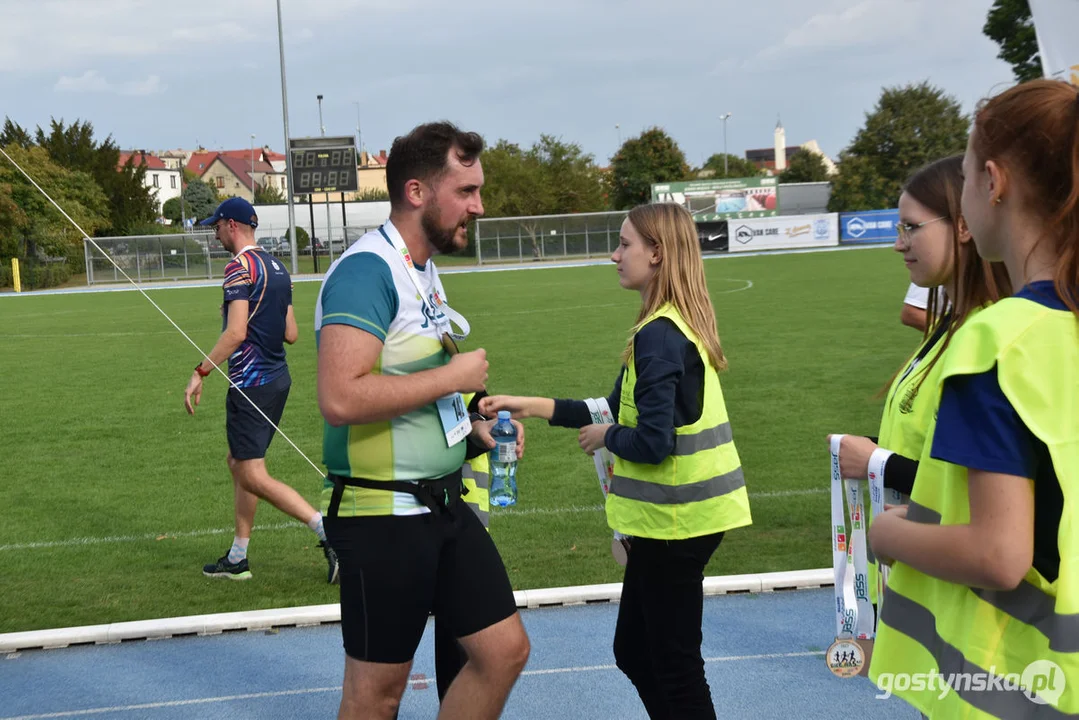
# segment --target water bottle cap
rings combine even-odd
[[[498,420],[511,420],[511,411],[502,410],[497,412],[497,416]]]

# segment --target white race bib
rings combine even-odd
[[[452,447],[469,435],[473,427],[461,393],[454,393],[437,400],[436,404],[448,446]]]

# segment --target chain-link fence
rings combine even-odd
[[[478,264],[514,263],[575,258],[603,257],[610,255],[617,246],[620,229],[628,211],[481,219],[476,222],[475,234],[476,256]]]
[[[214,277],[213,270],[216,261],[218,275],[222,270],[229,254],[213,238],[212,232],[182,234],[96,238],[94,242],[100,247],[100,252],[90,240],[84,239],[87,279],[88,285],[125,281],[120,269],[136,282]],[[106,252],[116,265],[101,253]]]
[[[177,234],[95,238],[93,243],[84,239],[84,248],[88,285],[125,281],[120,269],[136,282],[171,281],[190,279],[210,279],[223,277],[224,269],[232,256],[214,237],[211,231]],[[371,228],[349,227],[334,229],[326,243],[320,237],[314,245],[309,241],[298,249],[299,270],[301,274],[325,272],[333,261],[349,246]],[[280,234],[264,234],[261,226],[256,233],[256,245],[288,263],[291,258],[291,247],[286,227]]]

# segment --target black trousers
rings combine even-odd
[[[617,666],[633,682],[651,720],[715,720],[716,716],[701,656],[704,569],[723,537],[723,532],[689,539],[671,541],[633,538],[628,555],[613,647]]]

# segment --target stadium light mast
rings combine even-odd
[[[279,49],[282,97],[282,105],[286,161],[287,191],[287,199],[289,226],[291,267],[293,276],[298,274],[298,263],[294,204],[291,154],[289,144],[289,134],[287,93],[281,5],[281,0],[277,0],[276,4],[279,40]]]
[[[723,122],[723,135],[724,169],[724,177],[728,177],[728,162],[727,139],[727,121],[732,116],[732,112],[728,112],[719,117]]]

